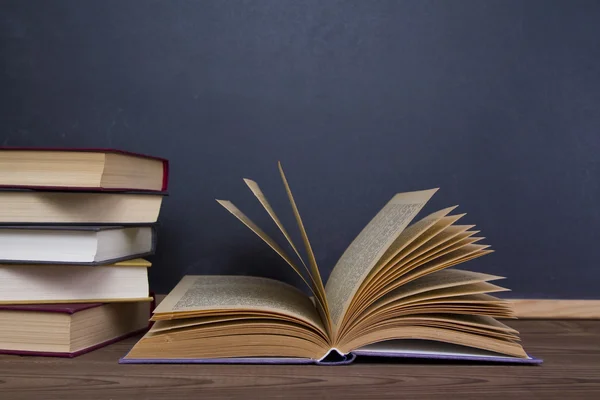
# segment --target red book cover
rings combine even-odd
[[[148,326],[142,329],[130,332],[125,334],[74,352],[52,352],[30,351],[14,350],[0,349],[0,354],[30,356],[72,358],[81,355],[141,333],[146,331],[151,325],[151,321]],[[38,304],[16,305],[0,305],[0,311],[19,311],[42,312],[73,314],[92,308],[98,307],[104,305],[101,303],[79,303],[75,304]],[[150,317],[155,307],[155,296],[151,292],[152,301],[150,307]]]
[[[169,176],[169,162],[167,159],[155,156],[123,150],[107,148],[63,148],[27,147],[14,147],[0,146],[0,151],[12,150],[15,151],[42,151],[65,152],[84,152],[107,153],[112,153],[141,158],[151,159],[161,161],[163,165],[162,187],[160,191],[147,190],[147,192],[168,192]],[[85,188],[73,187],[60,187],[48,186],[44,187],[40,186],[25,186],[27,185],[17,186],[13,185],[9,186],[0,185],[0,187],[23,188],[35,190],[58,190],[111,191],[130,191],[130,188],[103,188],[101,187],[95,188],[83,187]]]
[[[42,312],[63,313],[72,315],[77,312],[101,306],[103,303],[79,303],[75,304],[34,304],[12,305],[0,305],[0,311],[23,311]]]

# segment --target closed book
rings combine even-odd
[[[144,331],[149,327],[148,318],[151,312],[151,302],[131,302],[127,303],[104,304],[100,303],[59,304],[0,305],[0,354],[66,357],[74,357]]]
[[[135,259],[108,265],[95,266],[56,264],[0,264],[0,304],[33,304],[111,302],[149,301],[148,267],[152,264],[144,259]]]
[[[37,263],[91,265],[104,265],[151,255],[155,252],[156,236],[156,230],[154,226],[137,226],[133,227],[109,226],[92,226],[88,225],[74,226],[4,226],[0,225],[0,264],[32,264]]]
[[[118,192],[78,191],[55,191],[28,189],[5,189],[0,189],[0,224],[11,225],[133,225],[153,224],[157,222],[163,198],[167,194],[162,192]]]
[[[146,191],[167,191],[169,166],[168,160],[158,157],[115,149],[89,148],[40,148],[0,147],[0,186],[11,187],[54,189],[84,190],[121,191],[141,190]]]

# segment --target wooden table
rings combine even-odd
[[[286,398],[301,399],[336,398],[351,399],[410,398],[447,399],[452,398],[471,399],[600,399],[600,321],[515,321],[510,324],[521,331],[525,347],[531,354],[545,359],[543,366],[509,366],[438,363],[410,361],[381,363],[361,363],[340,367],[306,366],[237,366],[215,365],[119,365],[116,361],[134,344],[136,337],[73,359],[0,356],[0,400],[23,399],[198,399],[231,398],[260,399]]]

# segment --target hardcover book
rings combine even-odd
[[[148,269],[152,264],[144,259],[133,259],[112,264],[99,266],[60,264],[0,264],[0,304],[32,304],[117,302],[150,301],[148,278]]]
[[[148,328],[148,318],[151,313],[151,302],[131,302],[110,304],[95,303],[30,305],[0,305],[0,354],[64,357],[74,357],[142,332]]]
[[[256,182],[246,179],[246,184],[276,226],[291,253],[269,236],[230,201],[218,200],[220,204],[262,239],[301,277],[311,295],[285,283],[266,278],[247,276],[185,276],[152,313],[153,326],[119,362],[124,363],[285,363],[347,364],[360,357],[427,358],[525,364],[538,364],[542,361],[528,355],[520,343],[519,332],[498,320],[515,318],[511,304],[492,295],[507,289],[494,283],[503,277],[450,267],[492,253],[473,226],[457,224],[464,214],[452,214],[456,207],[445,208],[411,223],[438,189],[395,194],[352,242],[335,265],[326,284],[324,284],[302,219],[280,163],[279,170],[304,248],[304,257]]]
[[[156,230],[154,226],[123,227],[117,226],[95,226],[89,225],[67,226],[30,225],[16,226],[0,226],[0,264],[66,264],[87,265],[91,266],[113,264],[119,262],[148,256],[154,254],[156,243]]]
[[[167,159],[114,149],[92,149],[34,148],[0,147],[0,186],[11,187],[54,189],[85,190],[130,191],[134,190],[151,191],[168,191],[168,176],[169,164]]]
[[[165,192],[107,192],[55,190],[50,191],[33,189],[14,189],[0,188],[0,224],[11,225],[149,225],[157,222]]]

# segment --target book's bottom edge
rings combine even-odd
[[[332,361],[303,358],[267,357],[211,358],[196,359],[188,358],[156,358],[152,359],[132,358],[125,356],[119,360],[119,364],[255,364],[259,365],[280,364],[305,364],[328,365],[345,365],[350,364],[356,361],[365,362],[372,362],[383,361],[387,362],[394,361],[401,362],[421,360],[454,362],[458,361],[467,362],[501,364],[534,365],[540,365],[544,360],[534,357],[526,358],[468,356],[419,354],[405,354],[401,353],[389,354],[378,352],[361,351],[361,352],[347,354],[344,359]]]
[[[146,327],[108,340],[74,352],[59,352],[39,351],[17,350],[0,349],[0,354],[9,355],[24,356],[45,357],[74,358],[98,349],[107,346],[125,339],[145,332],[148,328]]]
[[[512,364],[535,365],[542,364],[543,360],[539,358],[528,356],[530,358],[521,358],[505,356],[489,356],[467,355],[443,354],[431,354],[407,353],[396,353],[376,352],[365,350],[359,350],[354,353],[359,360],[363,360],[367,358],[371,359],[375,359],[379,358],[384,359],[406,360],[411,359],[420,360],[443,361],[451,361],[471,362],[482,363],[505,364]]]
[[[253,357],[243,358],[215,358],[193,359],[151,359],[129,358],[124,357],[119,360],[119,364],[255,364],[259,365],[270,364],[313,364],[317,363],[317,360],[306,358],[295,358],[280,357],[257,358]]]

